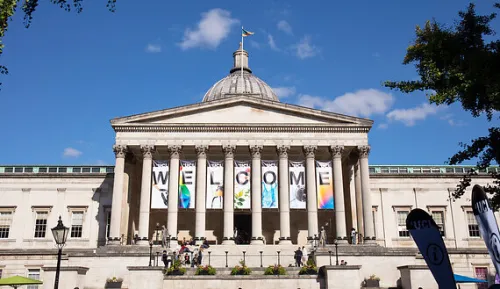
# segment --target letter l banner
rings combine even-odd
[[[492,209],[491,204],[483,188],[476,184],[472,190],[472,206],[475,217],[479,226],[480,233],[488,249],[489,254],[496,269],[497,273],[500,272],[500,235],[498,225]]]
[[[406,226],[428,266],[436,281],[440,289],[456,289],[456,284],[448,253],[438,227],[430,215],[422,209],[416,208],[410,212],[406,220]]]

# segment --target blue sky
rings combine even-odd
[[[468,2],[455,0],[431,1],[250,1],[148,1],[118,1],[116,13],[107,12],[105,0],[92,1],[86,0],[82,14],[68,13],[45,1],[38,7],[31,28],[24,29],[20,12],[11,24],[4,40],[6,47],[0,61],[10,69],[10,75],[2,78],[0,114],[4,123],[0,146],[0,164],[114,164],[112,149],[114,134],[109,122],[112,118],[199,102],[213,83],[227,75],[232,65],[232,52],[239,46],[241,26],[256,33],[245,40],[245,48],[250,54],[250,66],[255,74],[274,88],[282,102],[297,104],[373,119],[375,123],[369,135],[372,150],[370,164],[442,164],[458,149],[458,143],[487,133],[488,124],[484,118],[472,118],[457,105],[443,108],[427,105],[424,93],[405,95],[381,87],[384,80],[412,80],[417,76],[414,67],[401,65],[407,47],[414,38],[415,27],[434,17],[442,23],[451,23],[459,10],[466,8]],[[481,1],[478,5],[478,12],[491,12],[494,1]],[[499,19],[492,26],[500,32]]]

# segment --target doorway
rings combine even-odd
[[[235,243],[238,244],[250,244],[252,233],[252,222],[251,213],[249,212],[247,213],[235,213],[234,216],[234,225],[237,230],[237,235],[235,239]]]

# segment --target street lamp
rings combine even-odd
[[[338,243],[336,239],[334,243],[335,247],[336,263],[337,267],[339,265],[338,258]]]
[[[150,241],[149,244],[149,262],[148,266],[150,266],[151,268],[152,264],[152,251],[153,241]]]
[[[58,253],[57,266],[54,287],[54,289],[58,289],[60,266],[62,254],[62,249],[65,245],[68,236],[69,230],[69,228],[64,226],[62,222],[61,216],[59,216],[58,225],[51,229],[53,234],[54,239],[58,248]]]

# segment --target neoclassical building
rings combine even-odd
[[[382,287],[437,288],[405,226],[406,215],[416,206],[428,211],[440,227],[456,273],[488,279],[495,273],[472,213],[470,192],[456,201],[450,196],[461,177],[472,168],[465,166],[389,166],[369,165],[370,149],[368,134],[373,124],[371,120],[282,103],[266,83],[253,74],[249,66],[247,51],[239,49],[233,54],[234,62],[229,74],[210,88],[200,103],[112,119],[111,124],[115,132],[114,150],[116,161],[115,166],[85,166],[3,165],[0,169],[0,277],[18,274],[49,281],[44,287],[52,286],[56,252],[50,231],[60,216],[70,231],[63,261],[65,288],[104,288],[106,278],[119,275],[124,281],[124,288],[145,288],[136,280],[148,280],[150,288],[205,286],[209,288],[238,288],[240,283],[211,283],[205,280],[163,279],[156,266],[148,267],[150,241],[154,254],[163,250],[160,240],[166,237],[170,249],[175,249],[181,240],[194,239],[198,245],[206,240],[210,245],[209,260],[205,255],[203,263],[222,268],[235,266],[243,257],[248,265],[257,268],[277,263],[293,264],[293,251],[302,245],[314,251],[318,265],[332,266],[333,242],[338,244],[339,257],[352,265],[342,272],[330,266],[329,276],[352,276],[356,282],[373,274],[379,276]],[[290,278],[284,283],[262,283],[250,285],[271,288],[296,285],[301,288],[337,288],[331,282],[326,285],[310,279]],[[491,182],[488,172],[500,169],[493,166],[475,176],[472,182],[484,185]],[[327,246],[316,248],[321,234],[326,236]],[[357,232],[355,245],[350,238],[352,229]],[[354,284],[342,284],[343,288],[360,287]]]

